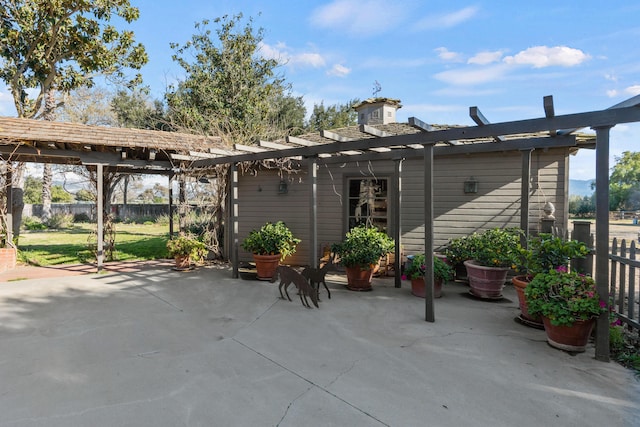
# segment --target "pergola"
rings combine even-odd
[[[515,150],[522,152],[521,228],[528,231],[528,207],[531,154],[532,150],[553,147],[578,147],[580,141],[575,132],[581,128],[595,129],[596,171],[596,281],[599,294],[607,296],[609,276],[608,257],[609,141],[610,129],[617,124],[640,121],[640,95],[604,110],[556,116],[554,111],[553,100],[550,96],[543,99],[545,117],[491,124],[476,107],[470,107],[470,115],[477,126],[435,128],[416,118],[408,120],[415,132],[400,134],[385,132],[371,126],[361,125],[357,136],[347,136],[331,131],[322,131],[318,140],[291,137],[281,142],[262,142],[257,146],[234,145],[233,149],[225,148],[219,139],[184,134],[126,129],[105,128],[21,119],[0,118],[0,152],[5,160],[96,165],[99,177],[104,166],[113,167],[122,172],[171,174],[205,171],[217,165],[230,165],[231,190],[230,194],[231,254],[234,278],[238,273],[238,167],[240,163],[286,158],[303,158],[307,160],[310,204],[311,265],[317,265],[317,167],[320,163],[388,159],[396,160],[396,182],[400,182],[402,158],[424,158],[424,239],[426,275],[425,321],[435,322],[433,290],[433,169],[434,155],[510,151]],[[597,321],[596,359],[609,360],[608,318],[604,313]],[[401,192],[396,191],[395,208],[401,208]],[[395,224],[393,234],[397,241],[400,234],[399,224]],[[581,147],[593,148],[594,143],[582,140]],[[98,243],[102,239],[99,226]],[[396,253],[396,264],[401,259]]]

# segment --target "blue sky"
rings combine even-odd
[[[545,95],[554,95],[556,115],[603,109],[640,93],[640,51],[636,45],[640,39],[640,3],[631,1],[528,1],[526,11],[521,1],[464,1],[372,0],[294,1],[130,0],[140,11],[140,19],[131,26],[138,40],[146,46],[151,61],[142,71],[145,83],[150,86],[154,97],[161,98],[167,84],[181,78],[181,68],[171,60],[170,42],[185,43],[195,31],[194,24],[202,20],[241,13],[254,19],[254,28],[265,28],[262,54],[280,59],[284,64],[280,70],[296,95],[304,98],[309,111],[315,102],[329,105],[372,96],[375,81],[382,88],[378,95],[401,99],[403,106],[396,117],[402,122],[412,115],[428,123],[473,125],[468,115],[469,106],[477,106],[492,123],[544,116],[542,100]],[[640,124],[615,126],[611,135],[611,160],[626,150],[633,150],[640,139]],[[589,150],[571,159],[571,177],[576,179],[594,178],[595,154]],[[5,90],[0,95],[0,103],[7,101],[8,95]],[[7,108],[0,107],[0,113],[11,115]]]

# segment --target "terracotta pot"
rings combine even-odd
[[[425,298],[426,296],[426,291],[425,282],[423,278],[418,279],[411,279],[411,290],[412,294],[418,297]],[[435,280],[434,285],[434,298],[440,298],[442,295],[442,279],[438,280]]]
[[[521,275],[520,276],[516,276],[511,279],[512,284],[513,284],[519,299],[519,305],[521,312],[521,319],[525,325],[535,327],[540,329],[543,328],[542,318],[538,315],[539,316],[533,316],[528,312],[527,305],[525,297],[524,290],[531,280],[531,276]]]
[[[186,270],[190,268],[190,257],[187,255],[177,255],[174,257],[175,261],[175,265],[177,270]]]
[[[257,278],[260,280],[271,280],[275,274],[282,254],[268,255],[263,255],[253,254],[253,258],[256,264]]]
[[[374,270],[372,268],[363,270],[358,266],[353,267],[345,267],[347,278],[347,289],[355,291],[368,291],[372,290],[372,279]]]
[[[547,336],[547,340],[550,345],[559,349],[572,352],[584,352],[592,331],[595,324],[596,317],[585,321],[579,320],[570,326],[558,326],[552,325],[550,320],[543,316],[542,318]]]
[[[487,299],[502,299],[502,290],[506,281],[507,275],[510,269],[509,268],[489,267],[478,265],[474,260],[469,260],[464,262],[466,268],[469,281],[470,289],[471,294],[477,297]]]

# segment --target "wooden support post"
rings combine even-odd
[[[402,264],[402,244],[401,237],[402,229],[401,225],[402,221],[402,165],[403,159],[394,159],[395,164],[394,175],[394,185],[395,189],[394,196],[392,203],[393,223],[393,238],[395,241],[394,278],[395,288],[401,288],[402,282],[401,272]]]
[[[172,174],[168,180],[168,184],[169,192],[168,196],[169,212],[169,237],[171,240],[174,236],[174,211],[175,207],[174,203],[173,184],[174,179]]]
[[[104,166],[101,164],[97,164],[96,177],[97,175],[97,256],[96,254],[97,262],[97,268],[98,272],[102,272],[104,257]]]
[[[595,128],[596,132],[596,242],[596,265],[595,278],[597,290],[602,300],[608,304],[609,261],[608,257],[609,249],[609,149],[610,126]],[[608,311],[599,316],[596,326],[596,347],[595,356],[597,360],[608,362],[610,358],[609,345],[609,326]]]
[[[239,242],[239,227],[238,216],[239,212],[238,195],[238,174],[237,163],[232,163],[230,169],[229,175],[230,183],[230,190],[231,220],[230,224],[232,228],[231,233],[231,238],[232,246],[230,251],[231,255],[232,269],[233,269],[232,276],[234,278],[239,278],[239,262],[238,258]]]
[[[6,223],[4,224],[6,228],[6,247],[13,247],[13,216],[12,212],[13,208],[13,175],[11,167],[11,163],[7,162],[7,169],[5,177],[6,208]]]
[[[434,271],[433,267],[434,259],[433,241],[434,243],[433,233],[434,229],[433,224],[433,144],[424,144],[424,239],[425,261],[425,320],[429,322],[435,322],[434,305]]]
[[[573,231],[571,237],[572,240],[576,240],[583,243],[592,251],[591,232],[591,221],[573,221]],[[592,260],[594,255],[590,254],[583,258],[571,260],[571,266],[572,270],[592,276],[593,264]]]
[[[522,161],[521,180],[521,208],[520,227],[524,233],[521,237],[521,245],[526,248],[528,244],[529,232],[529,202],[530,190],[531,168],[531,155],[533,150],[521,150]]]
[[[313,268],[318,268],[319,264],[318,238],[317,227],[318,218],[317,197],[317,156],[308,158],[308,171],[309,180],[310,202],[310,238],[311,242],[310,253],[310,261],[309,265]]]

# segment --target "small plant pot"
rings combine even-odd
[[[361,269],[359,265],[354,267],[345,267],[347,278],[347,289],[355,291],[372,291],[372,279],[374,270],[373,268],[365,269]]]
[[[263,255],[253,254],[253,258],[256,265],[257,279],[267,281],[272,279],[277,269],[281,256],[280,254],[270,255]]]
[[[418,297],[426,298],[426,288],[424,278],[418,279],[411,279],[411,290],[412,294]],[[442,280],[434,280],[434,298],[440,298],[442,295]]]

